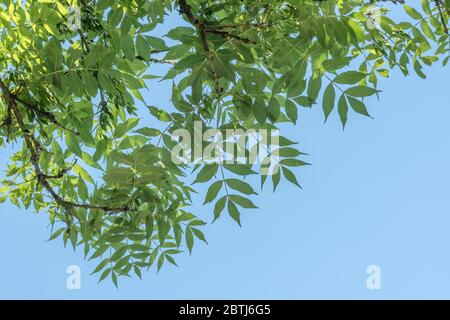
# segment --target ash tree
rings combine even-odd
[[[226,214],[239,223],[241,212],[253,208],[257,189],[267,184],[275,191],[281,180],[300,186],[294,171],[305,164],[301,150],[289,137],[279,136],[278,169],[273,175],[263,174],[263,166],[258,164],[218,163],[175,164],[170,154],[177,143],[171,136],[174,131],[182,128],[194,133],[194,123],[200,121],[204,129],[276,129],[280,125],[297,124],[300,109],[322,108],[325,120],[335,111],[344,127],[350,111],[369,117],[367,105],[373,105],[381,94],[379,80],[388,77],[391,70],[398,69],[406,76],[413,73],[425,79],[424,68],[436,63],[445,66],[449,59],[449,0],[398,1],[326,0],[216,0],[2,0],[0,4],[0,144],[4,149],[14,146],[10,160],[2,158],[5,170],[0,187],[1,200],[23,208],[47,213],[51,224],[50,240],[58,238],[83,251],[86,257],[98,261],[95,270],[101,280],[109,278],[117,285],[119,276],[138,275],[153,265],[158,270],[167,263],[176,264],[174,257],[183,251],[191,252],[195,243],[206,240],[203,232],[205,223],[191,210],[191,196],[199,185],[206,184],[205,204],[214,220]],[[151,90],[159,80],[167,82],[172,86],[172,99],[149,106],[148,97],[159,93]],[[169,15],[178,15],[180,24],[168,31],[164,37],[157,37],[155,28],[164,27]],[[167,73],[154,75],[151,71],[154,64],[167,64]],[[246,177],[259,174],[261,182],[253,186]],[[404,11],[403,21],[393,21],[392,12]]]

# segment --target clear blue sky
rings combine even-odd
[[[275,194],[266,189],[257,200],[260,209],[243,213],[241,229],[227,216],[206,228],[209,245],[198,244],[191,255],[182,255],[178,258],[179,268],[168,266],[157,275],[154,269],[144,274],[144,281],[134,278],[120,280],[120,290],[107,281],[97,285],[97,276],[88,276],[96,264],[85,262],[81,253],[64,247],[61,241],[45,242],[49,235],[48,218],[45,213],[37,214],[17,208],[7,203],[0,206],[0,298],[50,298],[73,299],[107,298],[142,299],[251,299],[351,298],[366,299],[393,298],[450,298],[450,109],[449,70],[436,65],[428,71],[428,79],[424,81],[415,76],[405,78],[397,72],[381,83],[381,100],[371,99],[368,105],[374,120],[352,115],[344,133],[335,114],[324,126],[321,107],[301,111],[298,126],[284,130],[282,134],[297,140],[313,165],[298,171],[303,190],[284,183]],[[382,271],[381,290],[367,290],[366,285],[366,267],[373,264],[380,266]],[[66,289],[67,265],[81,266],[82,276],[81,291]],[[193,210],[208,221],[212,220],[212,208],[201,206],[201,197],[197,197]],[[149,91],[149,99],[155,103],[166,102],[170,91],[166,90]],[[1,164],[6,161],[7,153],[1,152]]]

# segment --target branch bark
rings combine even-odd
[[[444,30],[447,35],[449,34],[449,30],[446,22],[445,19],[444,15],[443,10],[439,1],[440,0],[435,0],[436,5],[438,9],[442,25],[443,25]]]
[[[204,23],[192,14],[192,9],[189,4],[187,4],[186,0],[179,0],[180,13],[185,15],[190,22],[195,26],[199,34],[203,49],[207,59],[209,65],[211,70],[212,76],[215,86],[216,93],[220,95],[224,91],[220,84],[218,75],[216,67],[214,63],[213,55],[209,47],[207,39],[207,29]]]
[[[115,208],[106,206],[99,206],[87,204],[83,204],[67,201],[57,194],[47,179],[62,178],[66,172],[63,174],[55,176],[47,176],[42,170],[39,163],[40,151],[39,143],[31,132],[27,129],[15,96],[0,77],[0,88],[3,94],[3,96],[16,120],[24,139],[26,146],[30,153],[30,160],[35,172],[38,183],[49,193],[58,206],[65,208],[66,213],[73,217],[73,209],[76,208],[92,209],[101,210],[107,212],[121,212],[134,211],[128,207]]]

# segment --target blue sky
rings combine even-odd
[[[88,276],[96,264],[85,262],[81,253],[63,247],[61,241],[48,242],[48,218],[45,213],[36,214],[15,207],[7,203],[0,206],[0,298],[120,299],[268,299],[355,298],[359,299],[402,298],[450,298],[450,110],[449,69],[438,64],[428,70],[428,80],[422,80],[415,76],[405,78],[397,72],[382,81],[380,101],[372,99],[367,103],[374,120],[352,114],[344,132],[335,113],[324,125],[322,112],[317,105],[311,110],[301,109],[298,126],[285,129],[282,134],[300,142],[301,149],[308,154],[307,161],[314,165],[297,170],[303,191],[284,182],[274,195],[268,187],[255,201],[261,209],[243,212],[241,229],[227,216],[206,228],[209,245],[197,244],[192,255],[181,255],[178,259],[179,268],[167,266],[158,274],[152,269],[144,275],[143,282],[136,278],[122,279],[119,291],[108,281],[97,284],[97,276]],[[381,269],[381,290],[368,290],[366,286],[366,267],[377,264]],[[68,265],[79,265],[82,273],[81,290],[67,290],[66,285]],[[197,197],[193,211],[208,221],[212,221],[212,207],[201,205],[203,196]],[[170,94],[168,90],[150,90],[149,97],[153,102],[165,102]],[[8,153],[1,153],[0,158],[3,164]]]

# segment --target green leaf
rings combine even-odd
[[[317,99],[322,85],[322,81],[321,77],[317,76],[314,76],[309,79],[307,91],[308,97],[311,101],[315,102]]]
[[[227,196],[224,196],[218,200],[215,205],[214,212],[214,221],[218,219],[219,218],[222,211],[224,210],[227,198]]]
[[[330,83],[327,87],[324,92],[322,104],[325,117],[325,121],[327,120],[332,111],[334,107],[335,99],[335,92],[333,83]]]
[[[217,72],[219,76],[224,78],[233,83],[235,83],[236,79],[235,78],[235,73],[233,69],[233,65],[222,58],[218,55],[216,55],[217,59],[214,61],[218,62],[215,65],[217,69]]]
[[[424,74],[422,70],[422,66],[418,60],[415,60],[414,65],[414,69],[417,75],[421,77],[422,79],[426,79],[426,75]]]
[[[113,261],[116,261],[123,257],[125,253],[126,253],[128,249],[127,246],[123,246],[116,251],[115,252],[111,257],[112,262]]]
[[[277,166],[278,170],[273,174],[272,175],[273,188],[273,192],[275,192],[279,184],[280,180],[280,174],[279,165]],[[283,159],[286,160],[296,160],[294,159]]]
[[[160,135],[161,133],[161,131],[157,129],[145,127],[146,128],[141,128],[135,131],[135,132],[148,137],[155,137]]]
[[[82,78],[84,85],[84,87],[88,95],[89,95],[92,97],[96,97],[98,92],[98,84],[97,80],[90,72],[86,71],[81,73],[82,74]]]
[[[51,236],[47,241],[53,240],[55,239],[63,233],[61,232],[63,232],[67,229],[63,227],[64,228],[61,228],[54,232]]]
[[[161,254],[158,259],[157,266],[157,272],[159,272],[163,265],[165,260],[165,255],[163,254]]]
[[[322,62],[323,67],[329,72],[334,72],[334,71],[345,67],[346,65],[347,67],[352,59],[351,57],[336,57],[338,58],[333,58]]]
[[[296,124],[298,118],[298,114],[297,107],[293,101],[289,99],[286,99],[285,107],[286,113],[286,114],[291,121],[295,124]]]
[[[364,86],[356,86],[350,88],[345,91],[345,94],[356,97],[365,97],[373,95],[379,92],[381,92],[380,91],[370,87]]]
[[[115,272],[112,272],[111,277],[112,275],[112,280],[116,288],[118,288],[118,283],[117,276]]]
[[[246,164],[224,164],[223,166],[225,169],[238,175],[245,176],[253,174],[256,174],[256,172],[252,170],[251,166]]]
[[[265,105],[264,100],[260,98],[256,98],[252,106],[253,112],[257,121],[261,124],[264,124],[266,121],[268,114]]]
[[[344,129],[347,121],[348,106],[346,98],[344,94],[342,94],[339,100],[338,105],[338,111],[340,118],[342,124]]]
[[[361,72],[353,71],[347,71],[335,77],[334,82],[341,84],[349,84],[349,85],[358,83],[359,82],[366,77],[366,74]]]
[[[109,264],[111,260],[108,258],[106,259],[105,259],[99,263],[95,269],[90,273],[93,274],[94,274],[102,270]]]
[[[106,268],[100,277],[98,282],[101,282],[102,281],[111,273],[112,269],[110,268],[107,269]]]
[[[121,184],[128,183],[132,180],[135,176],[134,172],[129,168],[112,168],[106,172],[106,174],[104,177],[105,180],[112,183],[123,183]]]
[[[295,167],[304,166],[309,164],[305,162],[298,159],[291,158],[287,158],[285,159],[281,159],[279,163],[286,166]]]
[[[80,144],[76,137],[73,133],[70,132],[66,134],[66,142],[70,150],[76,155],[80,157],[82,157],[82,152],[80,146]]]
[[[187,227],[185,233],[185,238],[186,244],[188,248],[190,253],[192,253],[193,246],[194,242],[193,233],[191,229],[191,228]]]
[[[431,9],[429,4],[429,0],[422,0],[422,8],[425,14],[430,15],[432,14]]]
[[[299,184],[295,175],[292,171],[285,167],[282,167],[282,171],[284,176],[287,180],[300,188],[301,188],[300,184]]]
[[[134,43],[133,38],[128,34],[126,34],[121,40],[121,45],[122,51],[124,55],[128,60],[132,60],[135,58],[135,54]]]
[[[204,204],[206,204],[212,202],[217,196],[222,187],[223,183],[222,179],[221,181],[217,181],[212,184],[211,185],[208,189],[205,199]]]
[[[151,214],[147,214],[146,217],[145,223],[146,231],[146,235],[147,239],[150,239],[153,233],[154,227],[154,222],[153,215]]]
[[[347,97],[349,103],[350,103],[351,108],[356,112],[363,115],[370,117],[370,116],[366,108],[365,104],[361,101],[350,96]]]
[[[249,195],[253,194],[257,194],[254,190],[247,182],[237,179],[232,178],[228,178],[225,182],[226,182],[227,186],[242,193]]]
[[[147,61],[149,60],[152,50],[147,42],[146,38],[144,36],[140,35],[138,35],[136,39],[136,48],[138,55],[145,59]]]
[[[278,119],[280,115],[280,105],[278,101],[275,97],[272,97],[269,101],[269,105],[268,112],[271,122],[276,122]]]
[[[228,211],[230,216],[237,222],[240,227],[241,225],[240,218],[240,214],[238,209],[234,203],[229,199],[228,202]]]
[[[208,181],[216,174],[218,169],[218,165],[216,164],[205,164],[202,168],[197,175],[195,180],[193,183],[193,184],[198,183],[202,183]]]
[[[196,228],[189,228],[191,229],[193,234],[199,239],[207,244],[208,244],[208,243],[202,231]]]
[[[167,254],[164,255],[166,260],[170,263],[178,267],[178,264],[177,266],[176,262],[173,257]]]
[[[86,201],[88,199],[89,195],[88,189],[84,181],[81,177],[79,177],[78,182],[78,190],[80,198],[82,201]]]
[[[278,151],[278,155],[281,157],[296,157],[302,154],[301,153],[299,150],[293,148],[287,147],[283,148],[280,148]]]
[[[424,34],[430,39],[434,41],[436,41],[436,37],[434,33],[431,29],[427,21],[423,20],[422,20],[421,24],[421,28]]]
[[[254,205],[252,201],[247,198],[243,197],[239,195],[230,195],[229,198],[229,202],[230,200],[232,201],[236,204],[244,208],[256,208],[258,207]]]
[[[420,13],[417,10],[410,6],[405,4],[404,7],[407,14],[412,18],[416,20],[418,20],[422,19],[422,17]]]

